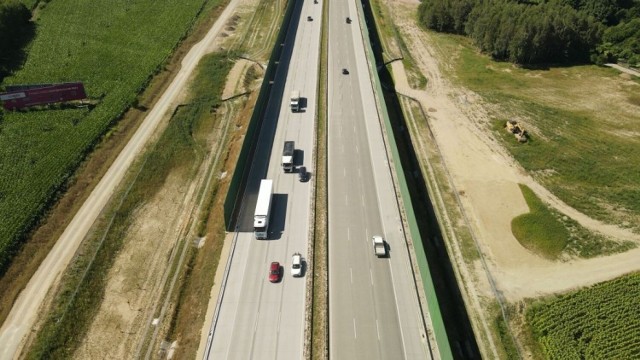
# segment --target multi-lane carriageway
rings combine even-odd
[[[337,359],[428,359],[431,355],[410,263],[370,78],[355,0],[330,1],[328,6],[328,137],[329,251],[329,317],[330,357]],[[298,182],[296,174],[284,173],[280,166],[282,144],[287,140],[296,141],[296,164],[312,169],[314,145],[322,9],[324,0],[296,1],[268,104],[241,208],[223,297],[211,328],[212,336],[205,359],[299,359],[303,357],[304,329],[305,280],[288,275],[293,252],[307,253],[313,180],[306,183]],[[269,240],[255,240],[251,231],[252,219],[259,183],[262,178],[274,179],[274,193]],[[390,247],[390,258],[379,259],[374,256],[370,239],[373,234],[384,235]],[[279,261],[285,269],[282,282],[274,285],[267,280],[267,271],[271,261]],[[291,113],[287,99],[292,90],[299,90],[307,107],[300,113]]]

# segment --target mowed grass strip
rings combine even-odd
[[[640,307],[640,273],[634,273],[623,277],[564,295],[549,299],[535,302],[527,309],[526,316],[538,346],[537,352],[547,359],[636,359],[640,357],[640,317],[637,312]]]
[[[164,339],[170,342],[178,339],[179,345],[174,352],[174,358],[195,358],[199,343],[201,330],[204,323],[210,293],[225,238],[223,208],[224,197],[228,189],[230,177],[220,179],[215,175],[209,189],[204,189],[206,200],[201,214],[204,218],[200,230],[196,235],[207,238],[201,249],[190,248],[186,264],[181,270],[181,282],[175,294],[175,306],[168,315],[172,319]],[[176,114],[176,116],[191,123],[197,118],[197,125],[192,130],[194,138],[203,140],[211,137],[212,128],[225,126],[219,123],[226,117],[210,112],[221,104],[220,100],[227,76],[233,65],[234,53],[214,53],[204,56],[198,65],[197,73],[191,86],[191,103],[182,109],[193,109]],[[229,167],[235,166],[238,144],[229,147],[230,139],[242,136],[239,131],[220,138],[210,139],[216,143],[215,148],[224,148],[220,159],[221,163],[212,165],[216,174],[221,170],[230,171]],[[203,143],[200,147],[209,148],[210,144]]]
[[[449,65],[443,69],[451,73],[456,81],[481,95],[483,99],[491,104],[492,116],[501,119],[517,119],[523,122],[531,135],[531,141],[524,145],[516,143],[513,136],[498,135],[503,144],[526,170],[569,205],[599,220],[633,227],[640,232],[640,153],[637,140],[640,133],[640,80],[612,69],[592,66],[552,67],[545,69],[524,69],[505,63],[496,62],[477,52],[467,39],[456,36],[429,33]],[[501,128],[495,132],[507,133]]]
[[[513,233],[517,240],[526,248],[537,253],[549,258],[557,258],[566,246],[569,234],[563,223],[556,218],[547,207],[535,194],[531,189],[524,185],[520,184],[520,188],[527,203],[530,210],[528,214],[523,214],[513,219],[511,224]]]
[[[39,9],[36,21],[38,34],[29,49],[29,54],[23,68],[12,77],[6,79],[3,85],[12,84],[46,83],[64,81],[83,81],[89,97],[99,102],[95,108],[34,110],[25,112],[5,113],[0,124],[0,275],[32,228],[37,225],[43,215],[56,200],[57,194],[85,156],[131,104],[135,105],[137,96],[187,33],[204,5],[216,0],[153,1],[149,0],[115,1],[98,0],[94,1],[56,0]]]

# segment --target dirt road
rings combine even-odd
[[[429,122],[465,212],[487,262],[488,267],[500,290],[508,300],[513,301],[587,285],[613,278],[640,268],[640,249],[606,257],[566,262],[556,262],[543,259],[521,246],[511,233],[511,219],[529,211],[518,185],[519,183],[527,185],[545,202],[560,212],[574,219],[584,227],[618,239],[640,241],[640,236],[620,227],[606,224],[591,218],[564,203],[526,173],[500,145],[491,133],[487,124],[490,119],[486,106],[478,95],[466,89],[456,87],[442,75],[441,67],[448,65],[440,60],[452,55],[440,52],[430,40],[429,35],[417,26],[415,14],[418,2],[407,0],[389,0],[389,6],[393,8],[393,19],[407,45],[420,70],[428,79],[427,89],[423,91],[413,89],[409,86],[402,62],[392,63],[395,84],[398,92],[416,98],[429,115]]]
[[[140,126],[137,131],[80,209],[16,301],[7,319],[0,329],[0,360],[16,358],[22,349],[24,338],[31,330],[36,320],[40,308],[47,293],[56,282],[69,263],[86,234],[126,173],[128,168],[143,149],[166,113],[175,107],[177,99],[194,69],[235,9],[240,0],[232,0],[202,41],[193,46],[182,62],[182,67],[174,79]]]

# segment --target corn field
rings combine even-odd
[[[57,0],[47,3],[37,14],[37,36],[30,45],[26,62],[21,70],[5,80],[4,84],[26,84],[77,81],[84,82],[88,96],[98,104],[93,108],[64,109],[60,107],[4,114],[0,121],[0,274],[4,270],[28,233],[40,220],[43,214],[54,203],[61,188],[87,154],[108,131],[146,86],[193,24],[195,19],[209,0]]]
[[[636,273],[547,301],[532,305],[527,312],[527,318],[534,335],[546,358],[551,359],[640,359],[640,273]]]

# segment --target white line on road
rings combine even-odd
[[[350,274],[351,282],[353,285],[353,272],[351,267],[350,269]]]
[[[380,342],[380,337],[379,326],[378,319],[376,319],[376,327],[378,339]]]
[[[256,317],[254,323],[254,330],[253,328],[254,335],[257,331],[258,323],[259,313],[260,313],[259,311],[256,313]]]
[[[357,338],[356,325],[355,318],[353,318],[353,324],[354,334],[354,338]]]
[[[373,286],[374,283],[373,278],[372,269],[370,269],[370,278],[372,286]]]

